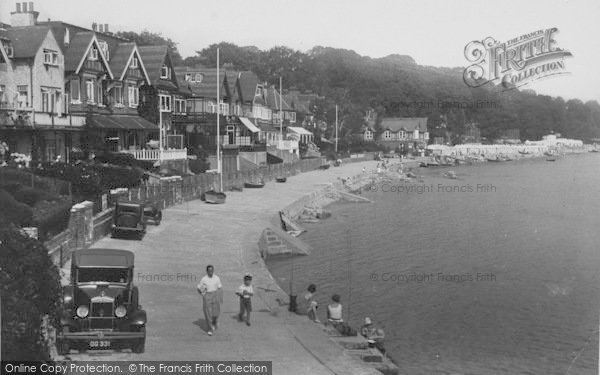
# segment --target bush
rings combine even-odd
[[[3,210],[0,210],[0,219],[5,218],[3,220],[18,226],[28,226],[32,224],[33,212],[32,208],[26,204],[17,201],[11,194],[0,188],[0,206]]]
[[[119,166],[130,167],[135,167],[140,168],[146,170],[150,170],[154,169],[154,163],[151,161],[136,160],[132,155],[124,153],[103,153],[95,156],[94,161],[101,163],[110,164]]]
[[[0,259],[1,313],[1,356],[3,360],[24,360],[37,361],[50,359],[48,343],[44,337],[43,318],[48,317],[51,324],[57,325],[60,299],[60,278],[58,269],[52,262],[47,250],[41,242],[30,238],[21,233],[19,229],[0,218]]]
[[[210,167],[210,163],[207,161],[203,159],[189,159],[188,162],[190,170],[195,174],[198,174],[206,172]]]
[[[46,240],[66,229],[68,227],[70,216],[70,211],[72,206],[72,202],[70,198],[64,198],[53,202],[42,201],[34,205],[32,223],[33,221],[33,226],[38,227],[38,235],[41,240]]]
[[[30,206],[33,206],[39,202],[44,201],[53,201],[59,199],[59,197],[44,190],[33,188],[16,183],[10,183],[1,187],[8,192],[19,202],[24,203]]]

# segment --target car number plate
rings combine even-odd
[[[89,347],[92,349],[101,349],[110,348],[111,344],[110,340],[91,340],[89,343]]]

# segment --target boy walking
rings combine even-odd
[[[240,322],[244,321],[244,313],[246,316],[245,321],[247,326],[250,326],[250,317],[252,309],[251,298],[253,295],[253,288],[251,284],[252,280],[252,276],[250,274],[246,274],[243,280],[243,284],[237,289],[236,293],[240,298],[240,311],[238,317]]]

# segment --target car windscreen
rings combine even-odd
[[[139,213],[140,211],[140,206],[120,205],[119,205],[117,209],[117,212],[120,213]]]
[[[90,282],[98,282],[121,283],[126,283],[128,279],[128,269],[122,268],[79,268],[77,271],[77,282],[81,283]]]

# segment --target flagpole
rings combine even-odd
[[[217,157],[217,169],[219,174],[220,184],[220,193],[223,189],[222,184],[222,172],[220,142],[220,66],[219,68],[220,62],[220,58],[219,54],[220,54],[219,48],[217,48],[217,108],[217,113],[216,111],[217,119],[217,130],[216,139],[217,145],[216,149]]]
[[[280,99],[280,123],[280,135],[282,141],[283,139],[283,129],[282,131],[283,125],[283,116],[282,97],[282,78],[280,75],[280,89],[279,93]]]
[[[338,106],[336,103],[335,111],[336,109],[335,116],[335,151],[337,155],[338,149]]]

